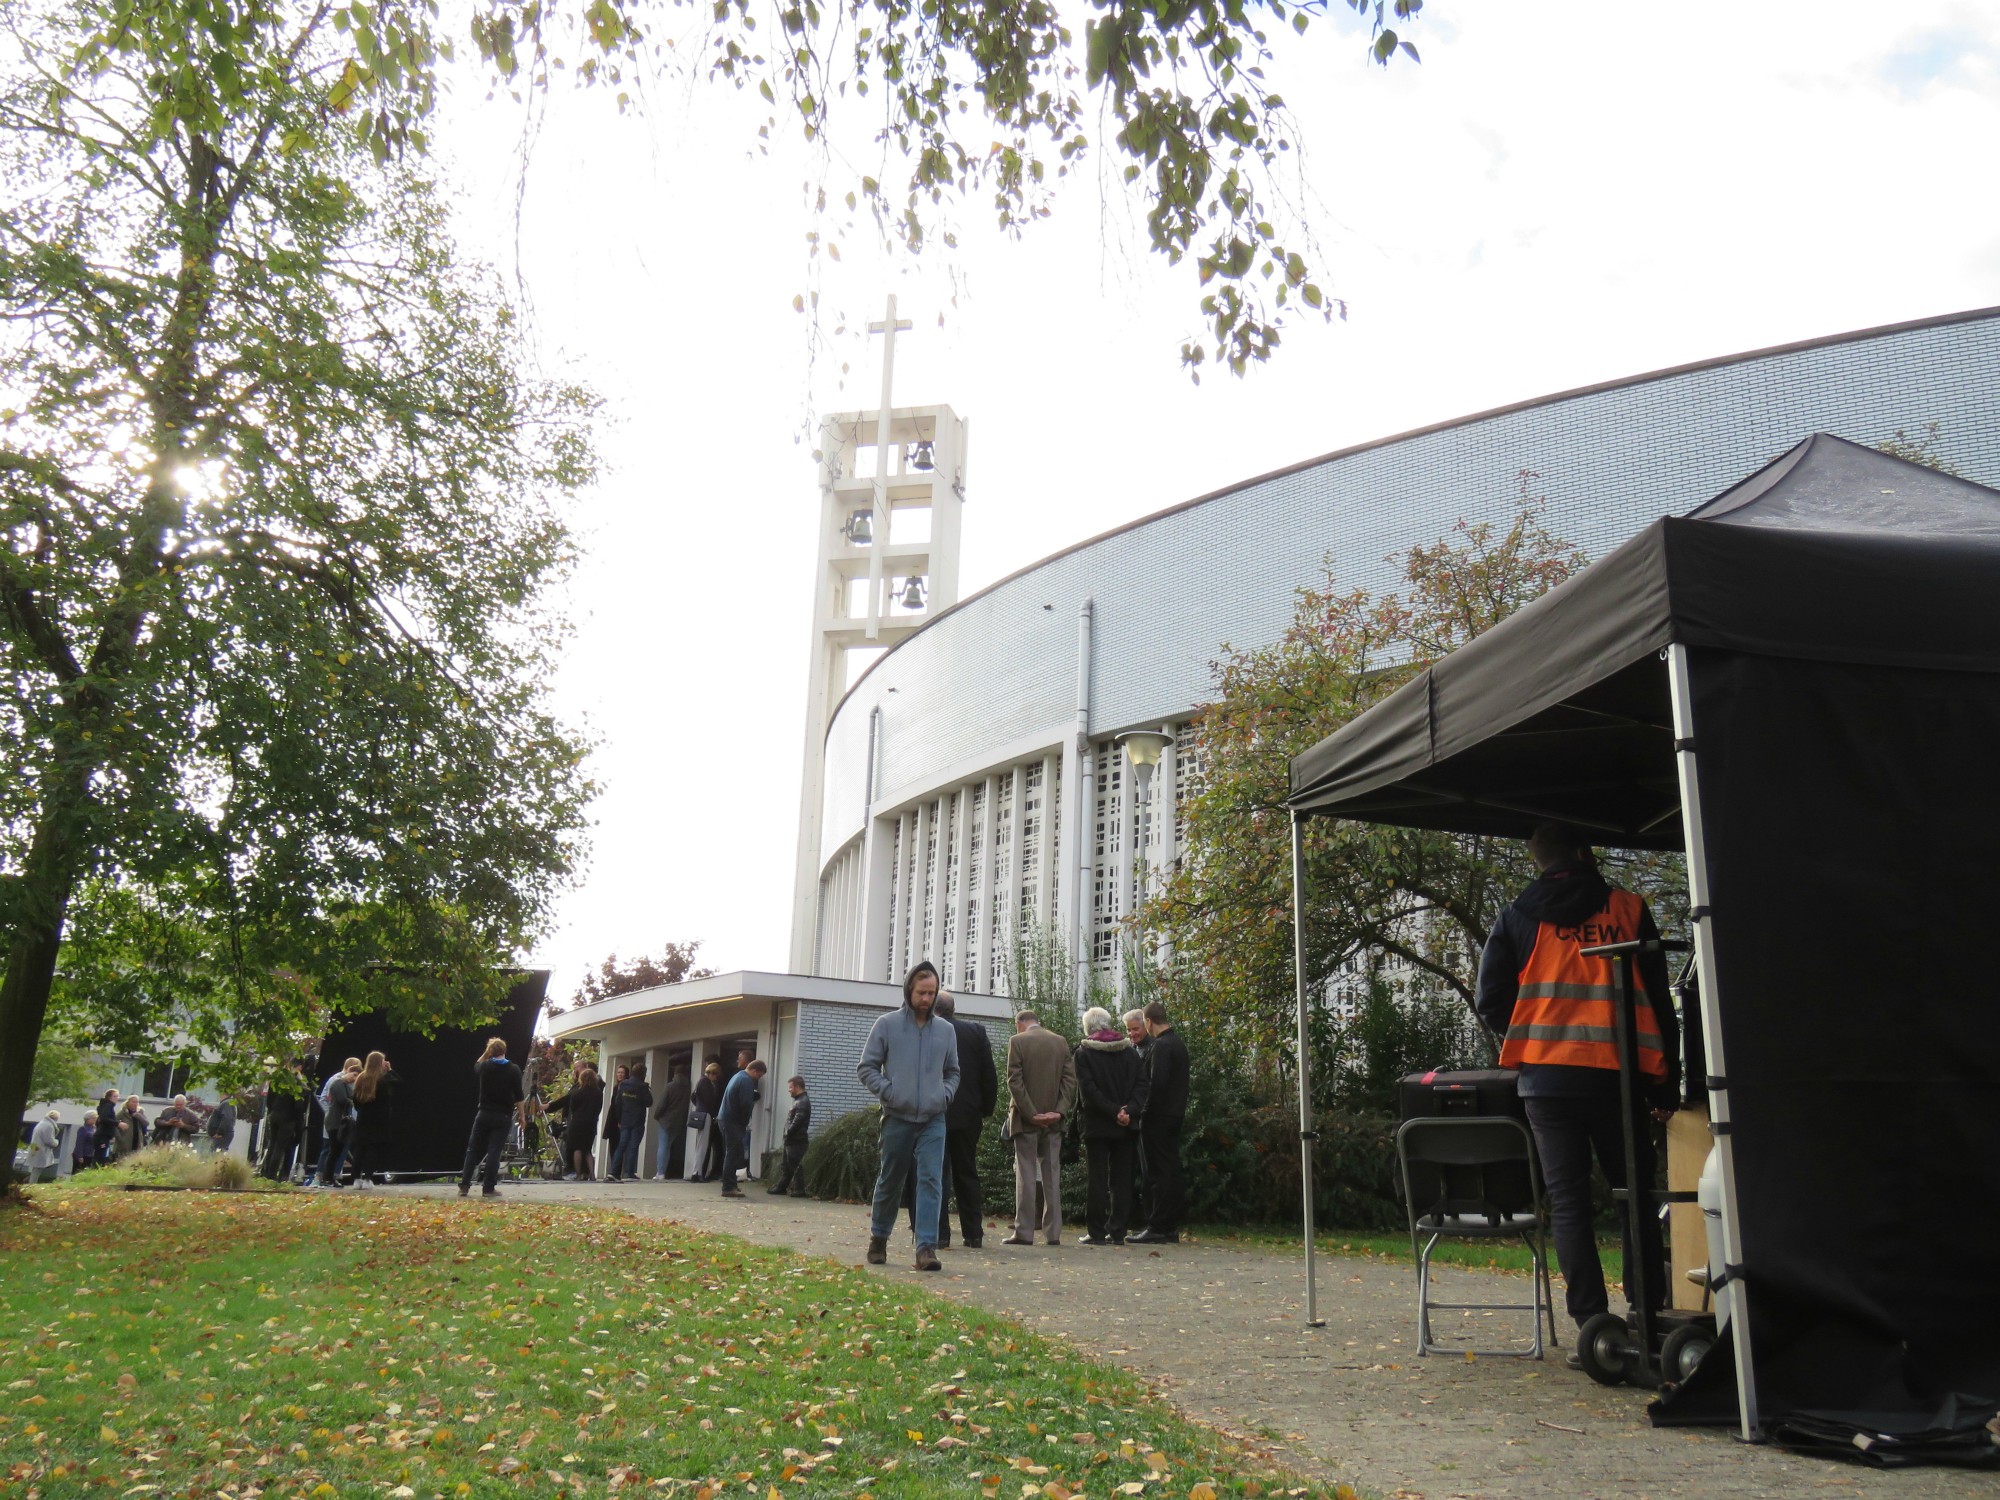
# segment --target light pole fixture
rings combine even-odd
[[[872,545],[872,515],[868,509],[855,509],[841,529],[841,533],[851,545],[859,547]]]
[[[917,575],[911,575],[906,580],[899,600],[904,608],[913,611],[922,610],[925,606],[926,589],[923,579]]]

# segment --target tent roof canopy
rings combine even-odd
[[[1550,817],[1569,821],[1607,845],[1677,850],[1682,834],[1666,671],[1659,655],[1669,643],[1773,657],[2000,674],[2000,492],[1819,433],[1685,517],[1658,520],[1608,556],[1440,662],[1292,762],[1290,806],[1301,816],[1338,816],[1400,825],[1522,837]]]

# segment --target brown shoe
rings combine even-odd
[[[921,1272],[934,1272],[941,1271],[942,1267],[934,1250],[930,1247],[924,1246],[917,1249],[914,1262],[914,1269]]]
[[[871,1237],[865,1257],[868,1264],[877,1265],[885,1265],[887,1260],[887,1239],[880,1237]]]

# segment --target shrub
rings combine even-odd
[[[871,1200],[879,1166],[880,1105],[870,1105],[839,1117],[813,1135],[803,1165],[807,1188],[820,1200]]]
[[[248,1161],[225,1153],[203,1154],[182,1145],[148,1146],[102,1168],[95,1168],[68,1179],[71,1187],[96,1190],[135,1187],[164,1187],[232,1191],[281,1189],[281,1185],[256,1177]]]
[[[247,1159],[224,1153],[219,1153],[209,1158],[210,1185],[223,1191],[241,1191],[249,1188],[255,1175]]]

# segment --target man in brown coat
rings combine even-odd
[[[1015,1016],[1016,1034],[1007,1045],[1006,1071],[1011,1104],[1006,1128],[1015,1150],[1016,1215],[1014,1232],[1002,1244],[1033,1245],[1037,1221],[1037,1188],[1042,1192],[1039,1220],[1048,1244],[1059,1245],[1062,1218],[1061,1149],[1064,1122],[1075,1107],[1077,1079],[1069,1044],[1060,1036],[1041,1027],[1034,1012],[1024,1011]]]

